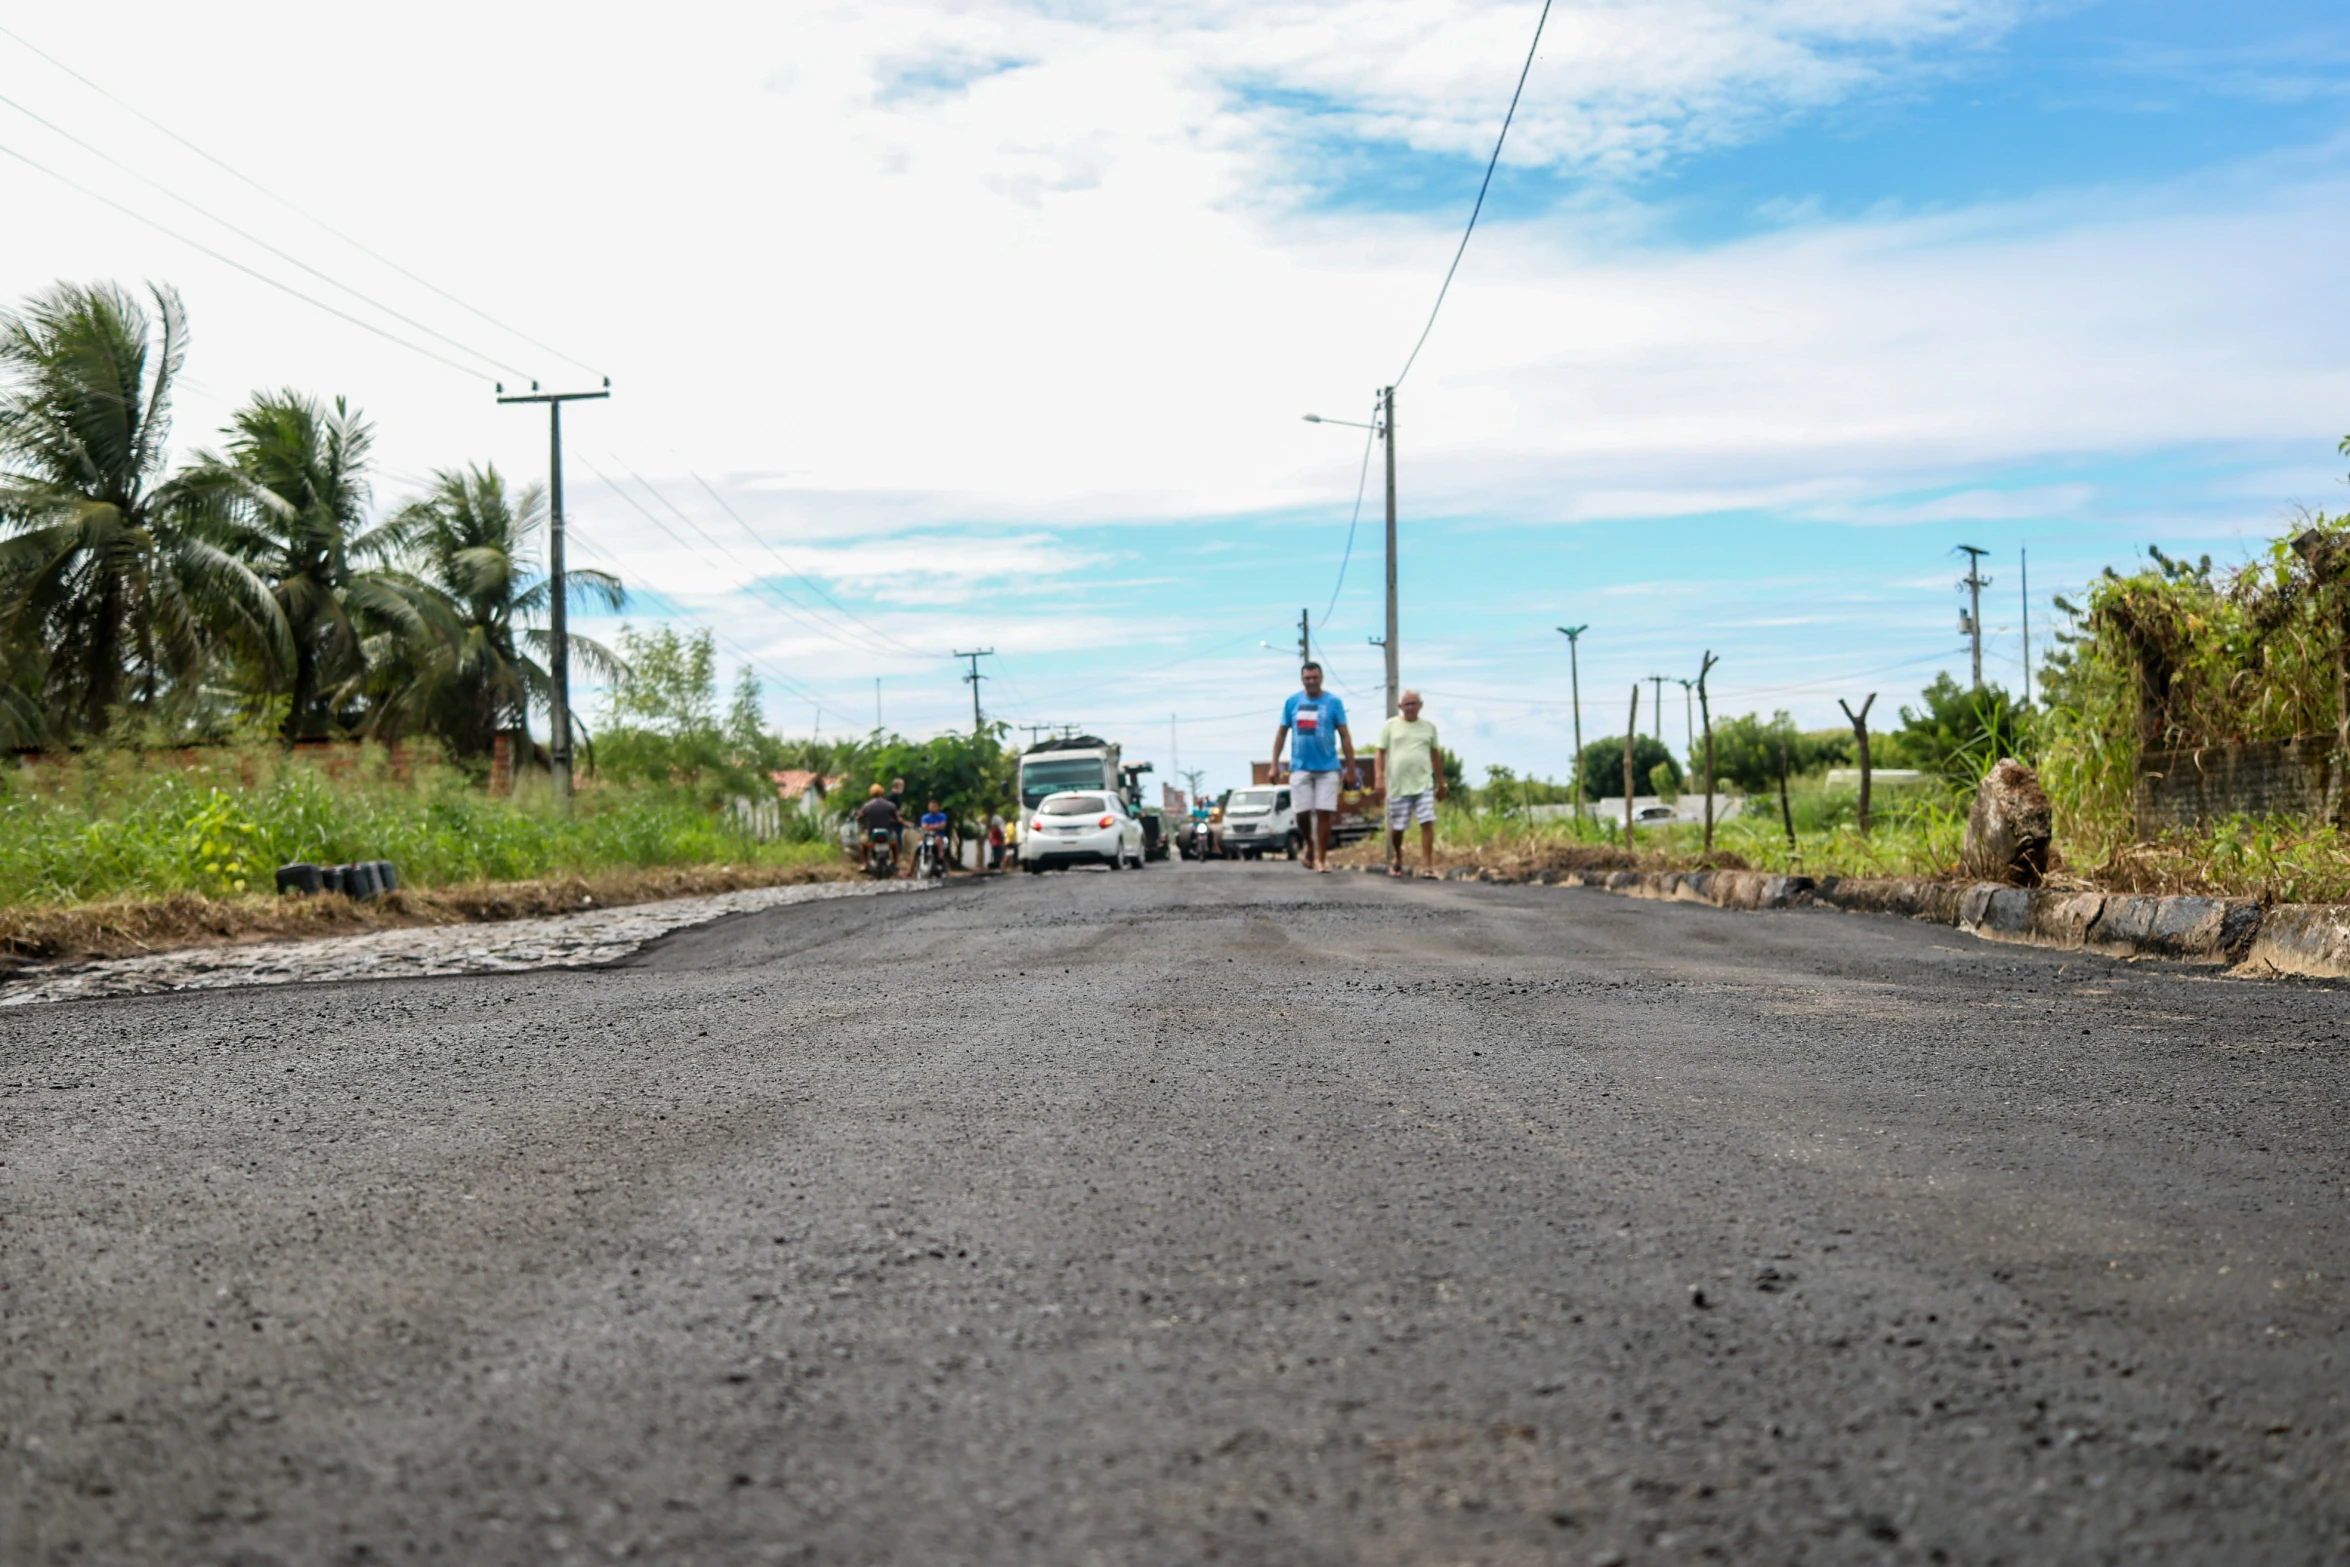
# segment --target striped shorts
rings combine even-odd
[[[1387,801],[1387,826],[1392,831],[1401,831],[1414,822],[1433,823],[1436,818],[1434,792],[1430,790],[1416,793],[1391,796]]]

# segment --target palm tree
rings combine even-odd
[[[213,518],[187,491],[158,479],[165,463],[172,385],[185,353],[186,323],[178,297],[167,288],[151,287],[154,313],[116,284],[60,284],[0,318],[0,624],[13,686],[38,702],[48,726],[103,734],[128,697],[155,713],[167,680],[180,695],[193,695],[211,652],[210,630],[281,656],[286,650],[285,625],[264,584],[220,546]]]
[[[528,710],[546,701],[550,684],[543,663],[549,634],[524,623],[546,613],[550,590],[530,551],[545,518],[543,494],[531,485],[510,499],[502,475],[493,465],[435,472],[429,493],[397,512],[387,527],[418,570],[416,586],[432,593],[412,600],[433,630],[431,645],[381,643],[378,666],[398,689],[379,693],[388,714],[415,707],[462,754],[483,755],[501,730],[527,731]],[[626,599],[621,583],[606,572],[574,569],[567,574],[570,590],[617,609]],[[573,634],[569,645],[582,662],[610,676],[624,672],[623,663],[599,643]]]
[[[265,579],[287,627],[293,664],[286,671],[289,706],[283,731],[289,741],[331,728],[340,687],[363,673],[365,632],[378,628],[413,635],[424,628],[414,593],[394,572],[365,570],[357,563],[385,561],[398,543],[397,529],[365,527],[372,427],[338,396],[330,412],[314,398],[285,390],[256,395],[225,429],[226,455],[202,454],[185,480],[190,491],[218,504],[230,518],[227,545]]]

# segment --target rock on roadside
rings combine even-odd
[[[2052,828],[2052,807],[2033,770],[2012,758],[2002,758],[1989,770],[1979,788],[1969,816],[1961,859],[1962,872],[1978,880],[2021,886],[2036,886],[2049,869]]]

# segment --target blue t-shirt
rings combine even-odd
[[[1341,767],[1337,730],[1348,722],[1341,699],[1327,692],[1316,699],[1300,692],[1286,700],[1282,723],[1292,734],[1291,763],[1293,770],[1311,772],[1337,772]]]
[[[926,812],[920,819],[920,826],[926,830],[944,830],[949,824],[949,817],[943,812]]]

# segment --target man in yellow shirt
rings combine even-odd
[[[1399,697],[1400,716],[1387,719],[1376,744],[1384,754],[1390,877],[1403,876],[1403,841],[1406,828],[1415,820],[1420,826],[1424,876],[1433,877],[1434,804],[1445,797],[1446,785],[1437,754],[1437,726],[1421,717],[1423,702],[1418,691],[1406,689]]]

